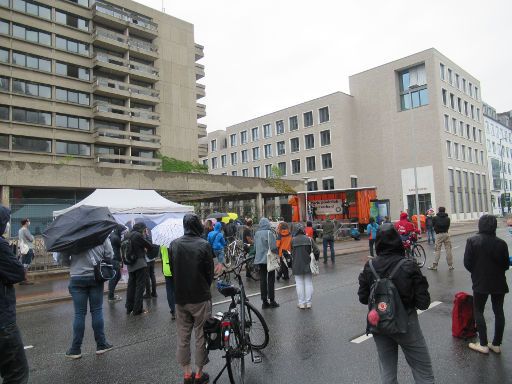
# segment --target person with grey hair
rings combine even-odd
[[[292,270],[295,277],[298,300],[297,308],[304,309],[308,309],[312,308],[313,283],[312,278],[312,274],[310,266],[311,260],[310,256],[311,252],[314,254],[316,260],[318,261],[320,253],[319,249],[314,241],[305,235],[304,229],[302,225],[298,224],[295,229],[295,235],[292,239],[291,246]]]
[[[21,258],[22,263],[25,269],[25,280],[19,284],[22,285],[32,285],[33,283],[28,281],[27,275],[28,269],[34,257],[34,244],[35,238],[31,233],[29,229],[30,224],[30,220],[27,218],[21,221],[21,227],[18,233],[18,247]]]
[[[260,285],[262,305],[263,309],[280,307],[279,305],[275,300],[275,279],[276,277],[275,270],[271,271],[267,271],[267,253],[270,249],[273,253],[278,253],[278,249],[275,236],[271,229],[270,223],[268,219],[264,217],[260,219],[258,231],[256,232],[254,237],[255,255],[254,264],[259,265],[260,279]]]

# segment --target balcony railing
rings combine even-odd
[[[135,118],[150,120],[159,121],[161,116],[157,113],[150,111],[142,109],[138,109],[132,108],[131,111],[131,116]]]
[[[150,52],[154,53],[158,53],[158,49],[157,45],[141,40],[133,38],[129,37],[131,38],[128,38],[128,42],[129,46],[133,47]]]
[[[135,108],[130,108],[122,106],[118,106],[101,101],[94,102],[94,112],[101,113],[112,113],[126,116],[128,120],[132,117],[138,119],[151,120],[156,122],[160,120],[160,116],[159,113],[153,112],[148,110]]]
[[[142,64],[133,61],[129,61],[130,70],[141,72],[156,76],[159,76],[159,70],[154,67],[148,65]]]
[[[96,2],[94,8],[95,11],[108,15],[121,20],[127,22],[137,25],[137,26],[153,32],[157,33],[159,25],[150,20],[141,16],[128,11],[121,8],[116,7],[112,5],[99,2]]]
[[[105,128],[99,128],[95,130],[95,137],[104,137],[120,139],[125,140],[132,140],[141,142],[156,143],[160,143],[160,136],[156,135],[124,131]]]
[[[99,86],[106,87],[120,91],[126,91],[134,94],[152,97],[155,98],[159,98],[160,92],[157,90],[136,85],[122,82],[106,78],[98,77],[94,79],[94,85]]]
[[[137,94],[147,96],[155,98],[159,98],[160,92],[157,90],[150,88],[148,88],[131,84],[129,84],[129,92]]]
[[[95,154],[96,162],[101,163],[107,163],[126,164],[139,165],[151,167],[157,167],[161,166],[162,160],[157,158],[139,157],[123,155],[109,154]]]
[[[129,61],[123,58],[112,55],[107,54],[103,52],[96,52],[94,59],[101,62],[120,66],[130,70],[144,73],[149,74],[155,76],[159,76],[159,70],[152,66],[143,64],[133,61]]]
[[[96,27],[94,31],[93,38],[96,39],[97,37],[101,37],[113,40],[119,43],[128,44],[128,40],[127,36],[99,27]]]

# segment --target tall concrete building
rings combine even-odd
[[[204,155],[208,144],[207,156],[203,160],[213,174],[268,177],[272,165],[282,168],[286,177],[308,177],[309,189],[342,189],[360,186],[377,186],[379,198],[390,199],[393,218],[402,210],[416,211],[416,187],[418,191],[420,212],[432,207],[445,206],[455,220],[475,218],[489,209],[487,162],[479,81],[435,49],[429,49],[349,77],[351,95],[336,93],[313,100],[211,133],[199,141]],[[329,129],[329,146],[322,146],[322,131]],[[254,159],[254,153],[259,153],[258,161]],[[253,131],[259,134],[254,141]]]
[[[197,159],[197,139],[206,135],[206,126],[197,120],[205,116],[205,106],[196,101],[205,96],[205,87],[195,81],[204,77],[204,66],[196,62],[203,57],[203,47],[194,42],[194,25],[130,0],[112,0],[108,2],[88,0],[48,0],[39,2],[26,0],[0,0],[0,158],[18,161],[135,169],[157,169],[161,163],[157,153],[183,160]]]

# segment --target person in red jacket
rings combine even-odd
[[[413,223],[408,220],[408,216],[407,212],[402,212],[400,215],[400,220],[395,223],[394,226],[397,231],[402,239],[402,241],[403,241],[407,240],[410,234],[414,232],[419,232],[416,228]]]

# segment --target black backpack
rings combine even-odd
[[[137,260],[137,256],[133,251],[132,240],[131,242],[131,237],[128,233],[124,238],[121,243],[120,251],[123,262],[127,265],[134,265]]]
[[[403,304],[398,291],[392,280],[393,277],[405,261],[405,259],[401,259],[396,265],[388,277],[382,278],[378,275],[372,263],[372,260],[369,261],[369,265],[372,272],[376,279],[372,285],[369,298],[369,311],[367,319],[367,334],[371,333],[387,335],[388,334],[407,333],[408,314]],[[371,324],[369,319],[371,311],[376,311],[378,316],[376,324]]]

